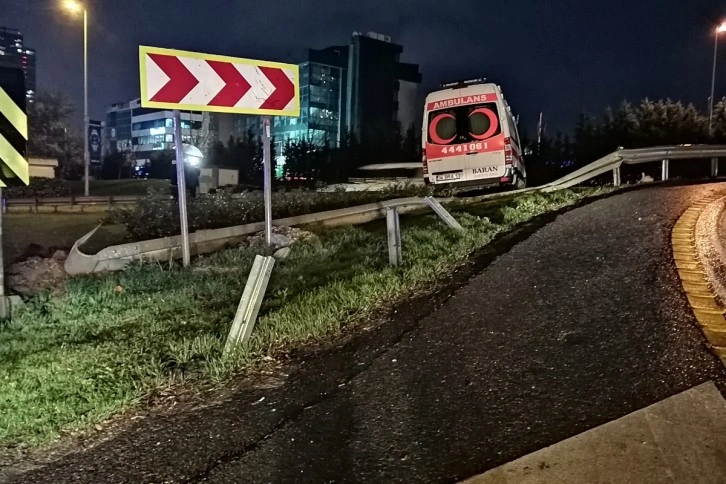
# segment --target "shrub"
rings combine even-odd
[[[350,192],[338,191],[330,193],[313,192],[300,190],[274,192],[273,197],[273,218],[282,218],[338,209],[397,198],[416,196],[423,196],[433,193],[428,187],[409,184],[393,185],[382,192]],[[262,192],[256,191],[233,195],[227,192],[221,192],[188,200],[188,219],[190,232],[264,221],[264,204]],[[151,194],[141,199],[134,207],[116,210],[111,216],[111,221],[125,225],[128,236],[135,240],[144,240],[175,235],[179,233],[180,228],[177,202],[159,194]]]
[[[4,190],[4,195],[8,198],[39,198],[62,197],[71,196],[71,187],[67,182],[61,179],[32,178],[28,186],[23,185],[11,186]]]

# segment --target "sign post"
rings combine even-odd
[[[272,177],[271,148],[271,135],[270,118],[266,116],[263,123],[263,154],[264,190],[265,218],[266,244],[271,247],[272,225],[272,214],[271,187]]]
[[[174,134],[176,158],[176,167],[179,210],[182,242],[182,254],[183,266],[186,267],[190,265],[190,251],[188,231],[187,202],[186,204],[186,181],[184,163],[184,154],[180,110],[174,110]]]
[[[181,146],[181,131],[178,116],[178,110],[259,115],[265,117],[263,140],[266,239],[269,245],[271,237],[271,169],[270,128],[269,115],[299,117],[299,69],[297,65],[230,57],[152,47],[140,46],[139,51],[141,86],[141,106],[149,108],[170,109],[175,111],[175,135],[180,212],[185,266],[188,262],[188,242],[183,167],[183,150]]]

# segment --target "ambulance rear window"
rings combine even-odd
[[[486,140],[501,133],[498,109],[495,103],[484,103],[434,111],[428,113],[428,143],[439,145],[447,145]]]

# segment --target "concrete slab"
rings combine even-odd
[[[629,415],[521,458],[465,482],[471,484],[617,484],[632,482],[640,484],[686,483],[715,484],[726,484],[726,401],[711,381]]]

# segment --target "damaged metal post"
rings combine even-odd
[[[389,261],[392,266],[399,266],[402,262],[402,256],[401,239],[399,217],[398,207],[392,207],[387,210],[387,232],[389,252]]]
[[[434,211],[444,222],[448,226],[453,229],[460,231],[464,230],[462,226],[458,222],[436,199],[430,196],[424,198],[425,203],[434,210]]]
[[[224,353],[226,354],[238,344],[247,342],[250,337],[256,321],[274,265],[275,261],[274,257],[264,257],[260,255],[256,256],[241,299],[226,343]]]
[[[662,159],[662,172],[661,181],[667,181],[669,178],[669,161],[668,159],[664,159],[663,161]]]

